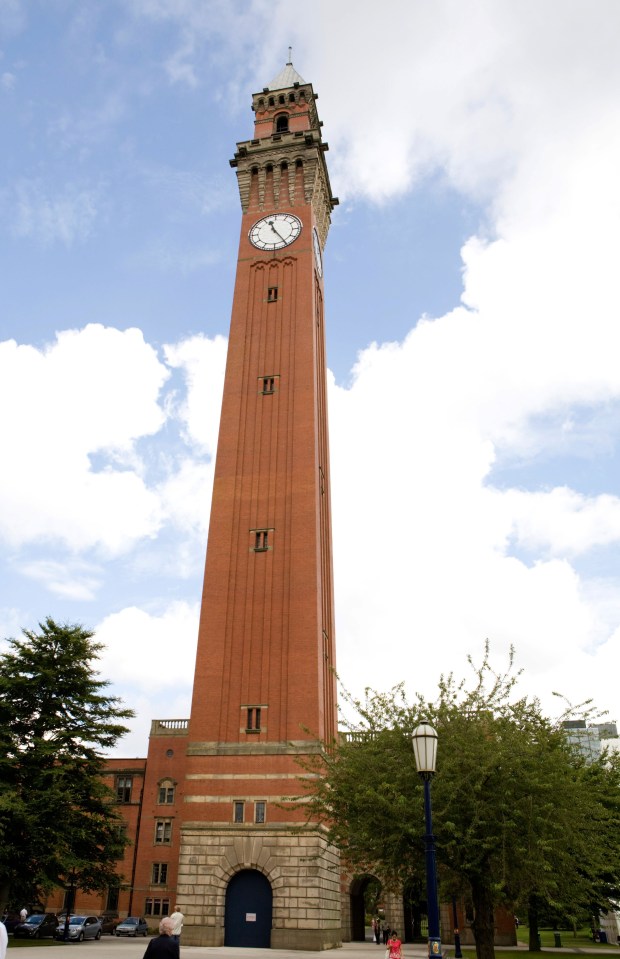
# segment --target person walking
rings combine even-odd
[[[184,916],[176,904],[173,912],[169,918],[171,919],[173,923],[171,937],[178,942],[180,942],[184,919]]]
[[[389,938],[390,926],[387,919],[383,919],[381,926],[382,932],[383,944],[387,946],[388,940]]]
[[[401,952],[401,942],[396,931],[392,930],[388,939],[387,946],[389,950],[389,959],[402,959]]]
[[[152,938],[149,942],[146,950],[143,959],[179,959],[180,953],[180,949],[178,939],[175,939],[172,934],[173,924],[171,916],[166,916],[159,922],[159,936]]]

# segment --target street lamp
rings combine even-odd
[[[442,958],[435,854],[435,841],[432,830],[432,815],[430,782],[435,772],[437,745],[437,732],[429,723],[423,721],[413,730],[412,741],[417,770],[423,781],[424,789],[425,823],[426,828],[425,841],[428,923],[428,944],[429,956],[434,959]]]

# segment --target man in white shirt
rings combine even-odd
[[[170,917],[173,924],[171,936],[179,943],[181,935],[184,920],[184,916],[177,905],[175,905],[174,910]]]

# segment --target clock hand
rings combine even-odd
[[[271,228],[274,233],[284,242],[286,242],[285,238],[277,231],[273,224],[273,221],[268,221]]]

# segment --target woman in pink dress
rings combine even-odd
[[[402,959],[401,954],[401,942],[396,931],[392,930],[388,939],[387,946],[389,950],[389,959]]]

